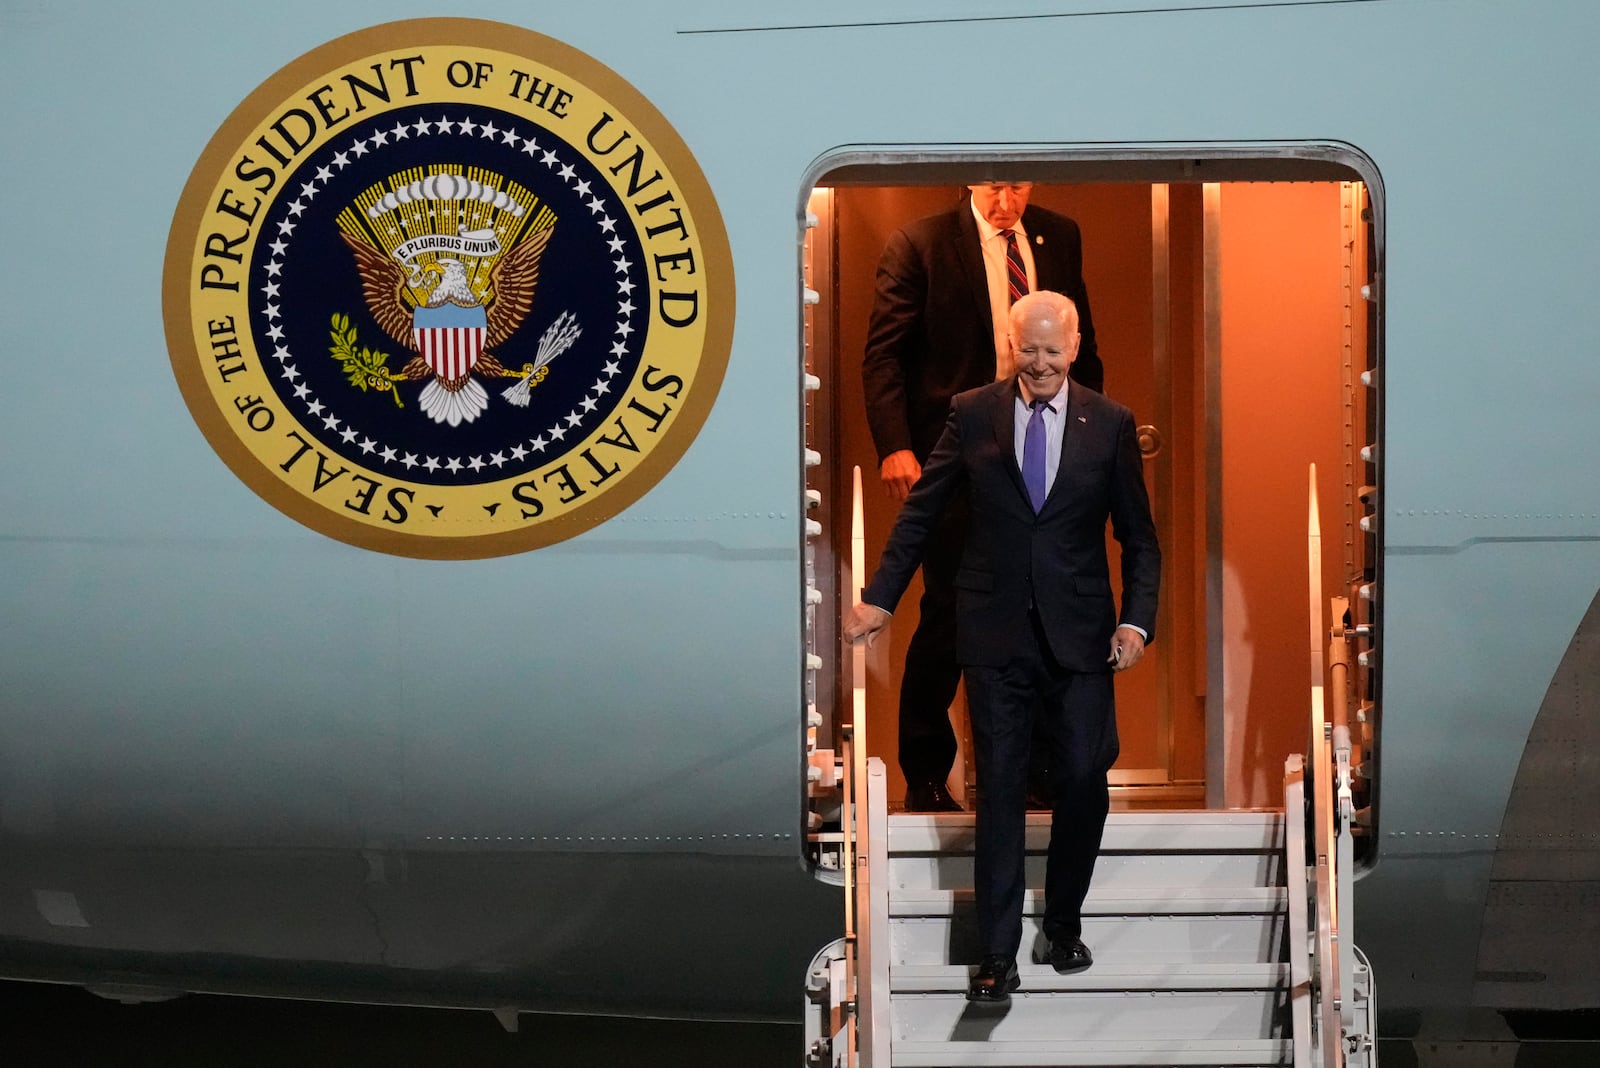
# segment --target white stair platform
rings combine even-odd
[[[1112,890],[1091,889],[1084,901],[1083,915],[1139,915],[1152,914],[1197,915],[1231,913],[1262,914],[1280,911],[1286,905],[1287,895],[1284,887],[1194,888],[1123,888]],[[891,917],[944,915],[973,907],[973,892],[969,889],[931,890],[890,890],[890,913]],[[1038,915],[1044,911],[1043,890],[1030,889],[1025,892],[1023,909],[1025,915]]]
[[[1095,867],[1094,886],[1103,889],[1124,886],[1157,886],[1254,885],[1281,881],[1282,855],[1255,851],[1169,852],[1151,854],[1127,853],[1102,853]],[[891,855],[889,870],[892,887],[931,888],[971,886],[973,865],[971,854],[908,853]],[[1025,862],[1026,876],[1030,885],[1042,885],[1045,872],[1045,858],[1042,852],[1030,855]]]
[[[1270,914],[1228,913],[1216,914],[1086,915],[1083,922],[1083,938],[1092,947],[1097,968],[1102,964],[1172,963],[1229,964],[1271,961],[1281,956],[1286,935],[1283,916]],[[973,915],[965,910],[938,916],[896,916],[891,923],[891,966],[975,961],[981,956]],[[1040,917],[1024,916],[1021,953],[1025,958],[1042,936]]]
[[[1283,817],[1281,812],[1142,812],[1110,814],[1102,841],[1102,854],[1125,852],[1138,853],[1235,851],[1276,852],[1283,848]],[[972,813],[904,814],[890,816],[889,852],[971,853],[974,837]],[[1050,814],[1037,812],[1027,815],[1027,850],[1042,853],[1048,844]]]
[[[1097,961],[1088,971],[1064,975],[1045,965],[1019,964],[1019,974],[1025,992],[1136,990],[1147,993],[1184,990],[1278,990],[1289,981],[1289,965],[1280,963],[1252,964],[1110,964]],[[905,965],[894,968],[891,977],[891,990],[896,993],[965,993],[972,970],[963,966],[925,965]]]
[[[1287,1040],[1198,1041],[1164,1039],[1156,1040],[1080,1042],[1067,1045],[1053,1042],[1021,1041],[965,1042],[908,1041],[896,1044],[892,1064],[906,1068],[1056,1068],[1060,1066],[1097,1066],[1101,1068],[1164,1068],[1182,1066],[1204,1066],[1208,1068],[1287,1065],[1292,1061],[1291,1043]]]
[[[1065,1044],[1100,1039],[1181,1038],[1235,1040],[1273,1037],[1287,1021],[1287,998],[1275,991],[1248,990],[1198,991],[1030,991],[1025,986],[1004,1006],[973,1004],[961,993],[915,994],[893,991],[893,1041],[939,1040],[943,1041],[1052,1040]]]

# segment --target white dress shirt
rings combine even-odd
[[[1066,381],[1056,395],[1048,400],[1043,410],[1046,446],[1045,467],[1045,491],[1047,497],[1054,483],[1059,467],[1064,436],[1062,431],[1070,383]],[[1014,402],[1014,441],[1015,455],[1019,470],[1023,468],[1026,429],[1033,410],[1018,387]]]
[[[1064,439],[1064,429],[1068,396],[1071,383],[1067,380],[1056,395],[1048,400],[1043,410],[1046,446],[1045,469],[1045,491],[1048,496],[1058,474]],[[1026,429],[1032,414],[1031,405],[1025,400],[1019,386],[1016,392],[1013,409],[1014,441],[1015,457],[1019,470],[1023,469]],[[1143,628],[1124,622],[1118,625],[1133,630],[1148,641],[1148,634]]]
[[[1010,378],[1014,371],[1009,339],[1009,275],[1007,263],[1007,241],[1000,231],[986,220],[969,201],[969,205],[977,222],[987,279],[995,341],[997,381]],[[1030,292],[1037,290],[1037,277],[1030,243],[1020,217],[1012,229],[1016,232],[1019,252],[1026,270]]]

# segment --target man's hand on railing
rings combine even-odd
[[[847,642],[853,642],[865,638],[869,648],[879,633],[891,618],[891,613],[868,603],[862,602],[856,604],[844,618],[843,633]]]

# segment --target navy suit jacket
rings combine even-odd
[[[1014,378],[956,395],[942,434],[896,522],[863,600],[892,612],[920,562],[923,550],[950,499],[966,486],[971,500],[971,520],[957,577],[957,660],[964,665],[1003,665],[1032,638],[1030,607],[1035,606],[1052,654],[1063,667],[1080,672],[1109,671],[1110,638],[1119,621],[1111,588],[1105,537],[1107,520],[1120,545],[1123,602],[1120,620],[1140,627],[1154,640],[1161,557],[1130,409],[1078,385],[1069,387],[1059,470],[1040,513],[1033,512],[1015,456],[1013,408],[1018,389]]]
[[[939,438],[953,395],[994,381],[996,374],[992,314],[978,227],[968,199],[954,210],[917,220],[891,235],[878,263],[875,296],[863,361],[863,378],[868,419],[880,461],[893,452],[908,449],[923,463]],[[1078,305],[1081,341],[1071,378],[1099,392],[1103,387],[1103,373],[1087,291],[1082,276],[1082,243],[1078,225],[1068,217],[1030,205],[1021,217],[1034,260],[1037,288],[1064,293]]]

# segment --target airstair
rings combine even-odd
[[[1329,641],[1315,610],[1309,752],[1286,761],[1282,811],[1113,812],[1084,911],[1084,939],[1096,957],[1089,970],[1066,977],[1030,960],[1040,933],[1049,815],[1030,814],[1020,990],[1001,1006],[968,1003],[964,994],[978,955],[972,894],[974,829],[972,814],[889,814],[884,763],[864,757],[862,695],[858,684],[856,719],[843,729],[841,868],[845,890],[845,935],[817,953],[806,979],[807,1068],[1126,1066],[1373,1066],[1373,977],[1353,944],[1351,745],[1343,707],[1344,636],[1336,625]],[[1324,641],[1335,680],[1332,717],[1324,715]],[[1321,575],[1314,536],[1311,575]]]

